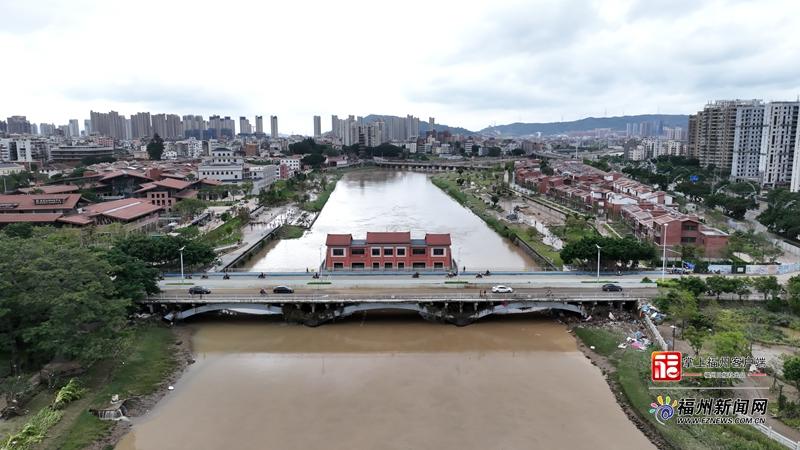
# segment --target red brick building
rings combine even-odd
[[[349,270],[418,271],[428,270],[449,271],[453,266],[450,235],[427,233],[423,239],[411,239],[411,232],[368,232],[365,239],[353,239],[352,234],[328,234],[326,242],[327,249],[324,264],[326,270]]]

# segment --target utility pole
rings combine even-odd
[[[601,246],[595,244],[597,248],[597,281],[599,284],[600,278],[600,254]]]
[[[662,242],[663,246],[662,269],[662,281],[665,277],[666,267],[666,238],[668,223],[665,223],[663,226]]]

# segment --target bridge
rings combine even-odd
[[[375,159],[374,164],[379,167],[428,172],[438,172],[455,171],[459,169],[468,170],[491,170],[515,159],[501,159],[476,162],[472,161],[461,161],[457,160],[451,161],[394,161],[379,159]]]
[[[138,302],[152,313],[163,314],[164,319],[171,321],[186,319],[196,315],[210,312],[231,311],[247,314],[270,315],[282,315],[287,321],[315,326],[360,312],[379,310],[403,310],[417,312],[427,320],[464,326],[489,315],[516,314],[550,310],[566,311],[586,317],[596,305],[605,305],[614,308],[633,308],[639,300],[644,301],[646,297],[620,293],[598,294],[562,294],[549,292],[542,293],[512,294],[452,293],[444,294],[414,293],[391,295],[377,295],[350,293],[304,295],[290,294],[273,294],[257,296],[228,294],[210,295],[168,295],[153,296]]]

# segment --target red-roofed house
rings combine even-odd
[[[390,271],[449,271],[453,266],[450,235],[427,233],[424,239],[411,239],[411,232],[368,232],[365,239],[353,239],[351,234],[328,234],[326,241],[327,248],[324,264],[325,270],[336,271],[358,271],[367,270]]]

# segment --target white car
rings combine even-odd
[[[496,285],[498,286],[493,286],[491,290],[493,294],[494,293],[512,293],[513,289],[511,287],[500,285]]]

